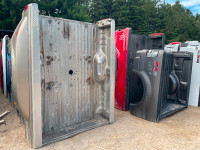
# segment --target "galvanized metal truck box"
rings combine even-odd
[[[39,15],[38,4],[29,4],[24,10],[22,14],[22,19],[17,27],[11,40],[12,74],[12,87],[13,91],[12,97],[16,103],[20,113],[23,117],[25,121],[26,134],[33,148],[37,148],[52,142],[67,138],[96,127],[114,122],[114,101],[116,53],[115,48],[115,22],[111,19],[105,19],[100,21],[96,24],[81,22],[60,18],[55,18],[48,16]]]

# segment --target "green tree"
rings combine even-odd
[[[116,29],[124,28],[128,27],[132,28],[133,33],[138,34],[142,34],[147,35],[151,33],[160,32],[165,33],[166,37],[166,43],[174,41],[178,41],[183,42],[189,40],[200,40],[200,15],[197,13],[195,17],[191,11],[191,10],[185,8],[181,5],[179,0],[173,5],[165,3],[163,3],[159,0],[28,0],[0,0],[0,29],[7,29],[14,30],[21,19],[21,14],[26,5],[33,2],[39,5],[40,14],[45,15],[70,19],[82,21],[93,22],[106,18],[111,18],[115,19],[116,25]]]
[[[0,14],[1,18],[0,23],[0,29],[7,29],[14,30],[21,19],[21,15],[23,10],[28,3],[38,3],[40,14],[45,15],[57,17],[60,17],[82,21],[91,21],[89,14],[89,10],[88,8],[89,2],[86,0],[31,0],[27,1],[25,0],[0,0]]]
[[[112,7],[114,0],[91,0],[90,3],[89,10],[92,21],[93,22],[95,22],[102,19],[107,18],[111,18],[112,16],[113,10],[112,12]]]
[[[128,10],[129,6],[127,0],[115,0],[112,6],[112,8],[113,12],[111,17],[115,20],[117,26],[115,27],[118,29],[126,28],[127,27],[131,27],[130,25],[131,19],[130,21],[128,17],[129,15],[129,8]]]

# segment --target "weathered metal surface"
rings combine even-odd
[[[54,142],[59,141],[61,139],[68,138],[72,136],[88,130],[99,127],[103,125],[104,125],[108,124],[108,120],[107,120],[100,116],[99,116],[94,119],[89,120],[78,124],[76,124],[72,126],[62,128],[48,133],[44,133],[43,136],[43,145],[44,145]]]
[[[41,48],[44,54],[42,59],[44,76],[43,83],[43,113],[43,132],[49,132],[58,129],[76,124],[88,120],[93,119],[96,109],[101,105],[98,94],[102,92],[98,84],[93,83],[93,75],[92,62],[93,56],[97,50],[97,28],[95,24],[85,23],[68,20],[60,19],[54,19],[50,17],[42,16],[40,20],[40,28]]]
[[[110,55],[108,50],[110,41],[109,30],[108,28],[98,29],[97,25],[93,24],[61,19],[54,19],[50,17],[42,16],[40,20],[40,33],[42,54],[43,78],[43,116],[43,133],[53,131],[65,127],[71,126],[75,124],[94,119],[97,114],[102,114],[108,118],[108,112],[102,112],[104,111],[108,111],[109,101],[108,85],[105,84],[109,82],[109,58],[106,57]],[[102,82],[98,82],[95,70],[102,64],[95,64],[98,56],[99,56],[104,58],[104,68],[101,68],[104,74],[102,74]],[[97,53],[98,46],[100,49]],[[93,64],[95,69],[93,70]],[[93,63],[94,58],[94,64]]]
[[[65,138],[95,127],[108,123],[110,116],[110,107],[113,107],[113,101],[110,105],[110,96],[109,91],[111,86],[110,84],[110,74],[111,56],[110,51],[112,43],[111,32],[110,27],[105,26],[100,28],[95,24],[81,22],[64,19],[60,19],[44,16],[40,16],[40,36],[42,71],[42,96],[43,134],[43,144],[65,137]],[[67,130],[69,126],[72,130],[66,131],[66,135],[61,134],[60,129]],[[80,128],[75,127],[80,123],[82,124]],[[114,77],[114,68],[112,71]],[[113,66],[115,69],[115,65],[113,62]],[[114,84],[112,89],[114,92]],[[110,18],[109,23],[110,23],[112,20]],[[103,122],[99,120],[104,120]],[[52,139],[48,137],[49,135]]]
[[[3,75],[3,88],[4,90],[3,91],[6,98],[8,94],[7,91],[7,81],[6,83],[7,79],[6,73],[7,63],[6,65],[7,59],[6,58],[8,50],[8,42],[9,38],[6,34],[6,37],[5,35],[2,41],[2,61]]]
[[[32,147],[37,148],[43,145],[62,139],[67,138],[96,127],[114,122],[114,98],[115,76],[115,43],[114,39],[115,25],[114,20],[110,19],[101,20],[96,24],[75,21],[66,19],[38,15],[38,9],[36,4],[29,4],[22,15],[23,17],[14,34],[12,41],[13,51],[16,51],[12,57],[14,69],[13,73],[16,74],[14,85],[14,91],[20,111],[25,107],[29,110],[29,117],[21,111],[25,120],[26,135],[31,143]],[[22,89],[27,88],[24,92],[30,96],[27,99],[20,97],[21,93],[18,85],[22,85]],[[21,57],[23,52],[28,57],[24,60],[15,60]],[[19,62],[29,61],[25,64],[20,65],[26,69],[19,68]],[[99,73],[94,71],[100,68],[101,82],[98,79]],[[23,84],[17,83],[17,78],[24,79]],[[99,60],[103,56],[104,61],[102,66]],[[21,102],[30,102],[23,106],[20,105]],[[27,18],[27,28],[23,24]],[[107,23],[104,26],[103,22]],[[21,55],[17,56],[19,52]],[[19,71],[22,71],[20,75]]]
[[[38,8],[37,4],[30,4],[27,10],[22,13],[22,19],[18,25],[15,31],[11,40],[11,49],[12,71],[12,100],[16,106],[25,122],[26,135],[32,147],[35,148],[42,146],[42,137],[41,104],[41,79],[40,74],[41,76],[40,52],[39,29],[39,19]]]
[[[12,99],[17,103],[17,107],[21,108],[20,109],[20,111],[26,120],[30,119],[29,118],[29,104],[30,102],[29,97],[30,93],[29,88],[30,90],[29,77],[29,53],[30,53],[28,49],[29,49],[29,38],[28,25],[28,21],[27,17],[24,17],[17,29],[19,31],[18,32],[13,34],[16,35],[12,38],[11,43],[11,50],[12,70]]]
[[[29,64],[30,69],[29,70],[30,93],[30,113],[29,126],[29,130],[31,137],[31,144],[33,148],[37,148],[42,146],[42,118],[41,114],[42,110],[41,85],[41,76],[40,49],[40,38],[39,40],[40,34],[39,30],[40,32],[39,16],[39,12],[37,4],[31,4],[27,10],[26,8],[26,12],[29,19],[29,39],[30,43],[29,48],[30,55],[29,56],[30,63]]]

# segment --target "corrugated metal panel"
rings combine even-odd
[[[102,111],[103,100],[105,99],[104,94],[99,85],[94,82],[93,77],[93,59],[94,55],[97,51],[97,46],[98,42],[97,35],[97,25],[93,24],[74,21],[61,19],[53,19],[49,17],[42,16],[40,21],[41,29],[40,34],[41,42],[41,47],[43,55],[43,99],[43,132],[48,132],[65,127],[71,126],[75,124],[79,123],[93,119],[98,111]]]
[[[19,108],[25,121],[26,134],[33,148],[37,148],[43,145],[66,138],[70,137],[93,128],[110,123],[114,122],[114,96],[115,74],[115,48],[114,35],[115,27],[114,20],[110,19],[101,20],[96,24],[87,23],[70,20],[39,15],[37,4],[30,4],[22,14],[23,18],[16,29],[11,43],[13,75],[13,96],[18,103]],[[21,64],[24,60],[29,62]],[[24,53],[25,59],[22,57]],[[21,90],[19,86],[21,84]],[[24,94],[22,89],[24,89]]]

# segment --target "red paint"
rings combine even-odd
[[[1,67],[2,57],[1,53],[2,49],[2,44],[0,39],[0,65]],[[2,72],[1,71],[2,71],[0,67],[0,88],[1,90],[2,88],[2,79],[1,81],[2,77],[1,79]]]
[[[158,72],[158,66],[159,64],[157,60],[155,63],[155,65],[156,65],[154,69],[154,71]]]
[[[156,60],[156,65],[158,68],[158,62]]]
[[[29,6],[27,5],[24,9],[24,13],[26,11]]]
[[[127,62],[128,44],[129,33],[130,29],[129,28],[125,28],[127,29],[117,30],[115,33],[116,48],[117,62],[118,63],[117,70],[116,84],[115,93],[115,106],[116,108],[121,110],[125,110],[125,100],[126,82],[126,76]]]
[[[21,26],[21,24],[20,24],[17,30],[16,35],[16,37]]]
[[[148,36],[155,37],[160,37],[164,35],[164,33],[153,33],[155,34],[151,34]]]
[[[179,46],[181,46],[181,42],[173,42],[168,45],[174,45],[179,44]]]

